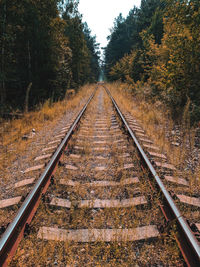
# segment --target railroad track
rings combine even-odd
[[[37,158],[41,164],[28,169],[25,173],[33,172],[43,167],[46,159],[47,163],[44,170],[19,209],[16,216],[1,236],[0,245],[0,266],[7,266],[11,258],[13,258],[9,266],[30,266],[34,265],[49,266],[155,266],[185,266],[199,266],[200,247],[198,242],[199,234],[198,214],[200,207],[199,198],[187,196],[188,180],[173,178],[174,166],[167,163],[167,159],[146,135],[138,122],[128,114],[123,115],[107,88],[99,84],[73,123],[63,128],[60,132],[43,150],[43,154]],[[7,209],[21,201],[21,197],[15,198],[0,203],[0,207]],[[34,179],[30,178],[18,183],[15,190],[22,190],[29,184],[34,183]],[[187,214],[194,214],[191,221],[198,220],[194,223],[189,225],[184,218],[183,206],[187,208]],[[183,193],[170,193],[164,185],[166,181],[176,192],[177,188]],[[56,150],[50,159],[52,150]],[[180,209],[176,208],[180,205]]]

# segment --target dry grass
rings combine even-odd
[[[83,87],[82,87],[76,95],[72,97],[68,97],[62,101],[52,104],[48,101],[37,111],[24,114],[23,118],[10,121],[5,121],[0,124],[0,193],[1,195],[0,200],[21,195],[25,196],[31,189],[32,185],[15,189],[13,184],[16,182],[28,178],[35,178],[39,177],[41,170],[30,172],[24,175],[23,171],[27,168],[41,163],[34,162],[34,158],[42,153],[41,150],[44,146],[52,137],[56,128],[64,118],[65,124],[79,112],[93,91],[96,85],[88,85]],[[19,205],[6,209],[0,209],[0,226],[5,225],[12,220],[18,209]],[[37,133],[34,138],[26,140],[22,140],[23,135],[31,132],[34,127]]]
[[[180,145],[176,146],[172,145],[172,141],[176,141],[171,134],[176,127],[176,125],[170,117],[170,115],[166,108],[161,105],[161,103],[150,103],[146,101],[144,96],[139,98],[134,98],[132,94],[132,89],[130,85],[119,83],[115,83],[111,84],[106,84],[111,93],[119,105],[123,112],[128,112],[141,123],[142,128],[146,131],[146,133],[154,142],[160,149],[160,152],[165,153],[168,159],[168,162],[174,164],[177,168],[177,169],[182,171],[181,176],[189,180],[190,186],[190,193],[198,193],[200,189],[200,168],[198,163],[192,170],[193,171],[186,169],[186,161],[191,158],[191,154],[194,153],[194,144],[195,130],[188,125],[187,115],[185,113],[183,118],[182,125],[179,125],[180,131]],[[180,171],[174,174],[176,177],[180,177]],[[171,135],[171,140],[168,139],[169,135]]]
[[[166,264],[168,266],[174,266],[180,263],[179,251],[171,235],[163,238],[163,236],[155,240],[135,242],[115,242],[111,243],[99,242],[88,244],[78,244],[69,242],[54,242],[37,239],[38,228],[42,226],[58,227],[64,229],[103,228],[131,228],[154,223],[161,220],[157,200],[150,210],[148,207],[140,208],[133,207],[120,209],[79,209],[74,205],[70,210],[62,208],[58,209],[42,202],[32,225],[33,231],[22,243],[11,266],[100,266],[153,266]],[[97,111],[98,103],[98,94],[97,94],[88,109],[84,119],[81,124],[80,129],[71,141],[70,145],[73,153],[73,146],[77,144],[77,140],[82,132],[81,126],[89,123],[88,131],[80,144],[84,149],[80,151],[81,155],[81,159],[70,160],[68,154],[62,159],[66,163],[78,166],[78,172],[70,171],[59,167],[55,175],[56,184],[48,191],[50,195],[59,196],[73,201],[96,198],[105,199],[133,197],[138,186],[143,194],[149,194],[150,189],[145,183],[141,183],[113,188],[106,187],[98,188],[84,188],[83,186],[71,187],[64,187],[59,184],[59,179],[73,180],[85,183],[97,180],[103,180],[122,181],[123,179],[133,177],[133,171],[120,170],[126,161],[121,155],[128,150],[132,155],[132,160],[135,165],[134,170],[137,174],[139,178],[145,175],[139,169],[139,164],[134,153],[135,151],[133,147],[129,145],[128,149],[121,149],[119,145],[114,144],[114,134],[109,133],[111,140],[109,140],[107,145],[110,154],[102,161],[96,159],[98,153],[94,153],[90,137],[96,133],[94,127],[95,122],[98,117]],[[112,108],[111,101],[104,93],[102,108],[105,114],[111,114]],[[94,167],[101,164],[107,166],[107,172],[94,173]],[[112,125],[109,116],[105,123],[108,128]],[[124,195],[126,190],[128,194],[128,197]],[[124,134],[124,138],[127,144],[126,136]],[[102,152],[98,154],[105,155]]]
[[[48,100],[42,105],[39,111],[30,112],[26,114],[20,119],[14,119],[9,121],[5,121],[1,122],[0,127],[0,144],[1,148],[0,155],[0,170],[3,170],[11,164],[18,156],[26,151],[27,146],[35,140],[31,139],[22,141],[22,136],[31,132],[33,128],[36,130],[36,133],[40,131],[43,127],[51,125],[51,128],[66,114],[71,111],[76,110],[80,110],[83,105],[88,98],[91,93],[94,89],[94,85],[86,85],[80,89],[76,95],[53,104]]]

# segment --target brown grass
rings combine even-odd
[[[176,178],[184,178],[189,181],[189,186],[188,188],[169,183],[164,181],[168,189],[173,191],[177,194],[184,194],[192,196],[199,195],[200,187],[200,164],[193,162],[193,157],[198,153],[194,145],[195,129],[189,126],[186,109],[184,114],[182,124],[178,126],[180,133],[180,146],[173,146],[171,141],[177,141],[174,139],[170,140],[168,137],[177,126],[170,116],[168,110],[159,103],[150,103],[146,101],[144,96],[140,96],[139,98],[135,98],[132,93],[132,89],[130,85],[119,83],[114,83],[112,84],[105,84],[108,88],[123,112],[128,112],[139,122],[146,133],[154,143],[156,145],[160,148],[160,152],[164,153],[167,157],[169,163],[173,164],[177,169],[173,175]],[[198,212],[193,212],[198,209],[190,207],[186,208],[185,205],[179,205],[182,212],[190,221],[195,223],[199,221],[199,217]],[[189,168],[188,161],[192,162],[193,166],[193,169]]]
[[[179,252],[171,234],[166,238],[161,237],[154,241],[128,242],[115,242],[107,244],[102,242],[98,242],[91,244],[79,244],[64,242],[55,242],[40,240],[37,239],[37,231],[40,226],[57,226],[64,229],[100,228],[115,227],[130,228],[137,227],[143,224],[147,225],[155,222],[160,219],[160,213],[157,202],[154,203],[151,209],[139,209],[135,207],[124,209],[99,209],[94,212],[93,209],[78,209],[74,207],[70,210],[53,208],[43,203],[42,202],[32,225],[34,230],[27,239],[23,240],[19,249],[11,266],[97,266],[145,266],[166,263],[170,266],[180,263]],[[108,188],[92,188],[76,187],[74,188],[59,186],[59,179],[63,178],[67,180],[76,178],[80,182],[88,182],[87,179],[98,180],[116,180],[120,170],[126,161],[121,157],[122,151],[118,145],[113,144],[114,135],[111,135],[111,140],[108,144],[112,156],[102,161],[102,165],[107,164],[109,170],[99,175],[93,172],[94,164],[100,164],[95,160],[96,154],[92,153],[91,140],[86,137],[95,133],[94,124],[97,117],[96,110],[98,104],[96,95],[88,109],[85,118],[82,122],[83,126],[88,120],[91,125],[85,138],[80,146],[83,146],[82,156],[80,160],[70,161],[68,155],[63,160],[78,166],[79,170],[76,172],[67,171],[63,168],[58,170],[55,175],[56,184],[53,189],[53,195],[58,196],[63,192],[67,193],[71,201],[83,199],[104,198],[115,198],[124,192],[124,187]],[[127,186],[130,197],[134,196],[134,191],[136,187],[140,187],[142,194],[148,194],[150,189],[143,182],[138,185],[131,185]],[[111,110],[111,103],[108,97],[104,93],[103,106],[106,114],[110,114]],[[122,171],[121,179],[130,177],[132,173],[127,171]],[[76,140],[81,130],[81,125],[80,130],[71,142],[72,146],[76,144]],[[133,152],[132,159],[135,164],[137,160],[134,153],[134,149],[130,148]],[[106,123],[109,128],[110,125],[110,119]],[[144,175],[140,170],[138,177]],[[52,194],[52,188],[49,188],[49,194]],[[140,166],[136,164],[136,172]],[[80,176],[85,173],[86,177]],[[90,190],[94,191],[93,196]]]
[[[31,132],[33,128],[38,132],[44,127],[51,124],[51,128],[67,113],[76,109],[78,112],[85,103],[85,102],[89,97],[91,93],[94,89],[94,85],[86,85],[80,89],[76,95],[58,102],[52,104],[50,100],[47,100],[41,107],[39,111],[35,111],[25,114],[22,118],[18,119],[14,119],[9,121],[5,121],[1,122],[0,127],[0,144],[1,148],[0,155],[0,170],[2,170],[9,166],[18,156],[26,151],[26,147],[35,140],[31,139],[22,141],[22,136]]]
[[[158,102],[154,103],[147,102],[144,97],[134,98],[132,94],[132,89],[130,85],[118,83],[112,84],[106,84],[122,110],[128,112],[140,122],[142,127],[148,135],[160,149],[162,153],[162,151],[166,153],[169,161],[177,167],[181,169],[185,166],[185,161],[190,155],[194,149],[194,145],[195,129],[191,127],[184,122],[188,119],[183,118],[182,125],[179,125],[180,130],[181,144],[177,147],[172,145],[170,141],[167,136],[167,134],[171,133],[176,125],[174,121],[171,119],[169,111]],[[195,172],[199,172],[198,165]]]

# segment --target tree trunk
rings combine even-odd
[[[31,72],[31,58],[30,47],[30,43],[28,39],[27,49],[28,51],[28,73],[29,83],[31,83],[32,78],[31,75],[32,77]]]
[[[24,112],[27,113],[28,111],[29,96],[30,90],[32,85],[32,81],[28,86],[26,92],[25,101],[25,105]]]
[[[4,3],[3,12],[2,29],[2,40],[1,57],[1,88],[0,92],[1,102],[1,111],[0,109],[1,114],[3,114],[4,108],[4,104],[6,96],[5,85],[5,34],[6,16],[6,0]]]
[[[28,112],[29,104],[29,95],[32,84],[31,79],[31,58],[30,47],[30,43],[28,39],[27,49],[28,53],[28,70],[29,84],[26,91],[25,102],[24,112],[26,113]]]

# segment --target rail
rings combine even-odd
[[[7,266],[8,263],[13,256],[17,248],[17,247],[24,235],[24,232],[28,227],[39,205],[40,200],[43,194],[46,192],[51,181],[51,178],[55,170],[64,150],[65,150],[66,146],[79,122],[87,107],[90,102],[94,96],[97,89],[96,88],[80,112],[70,128],[67,134],[49,162],[44,171],[41,175],[33,188],[24,201],[22,205],[18,211],[13,221],[9,225],[0,240],[0,266]]]
[[[197,240],[186,221],[183,215],[181,214],[174,201],[167,190],[164,185],[144,151],[140,145],[137,139],[119,108],[116,102],[109,91],[107,87],[103,86],[110,97],[115,108],[119,116],[126,128],[129,134],[134,142],[135,146],[137,149],[144,168],[148,171],[149,179],[151,181],[151,185],[162,195],[162,200],[161,209],[167,221],[168,222],[175,226],[176,224],[176,238],[178,245],[185,260],[187,265],[192,267],[195,266],[200,266],[200,248]]]
[[[23,237],[25,231],[28,227],[39,205],[40,200],[43,194],[46,192],[58,163],[73,133],[92,98],[93,98],[97,88],[96,88],[73,123],[70,129],[60,145],[59,146],[43,172],[35,185],[23,203],[13,221],[8,227],[0,240],[0,266],[7,266],[9,260],[11,259],[15,252],[19,243]],[[105,89],[112,101],[113,105],[125,127],[131,137],[138,152],[143,168],[148,174],[148,179],[151,185],[151,188],[161,196],[160,207],[167,221],[171,227],[175,226],[176,228],[175,237],[182,254],[188,266],[199,266],[200,258],[200,248],[198,242],[192,232],[184,217],[177,207],[174,201],[161,180],[138,141],[119,108],[116,102],[107,88],[103,85]]]

